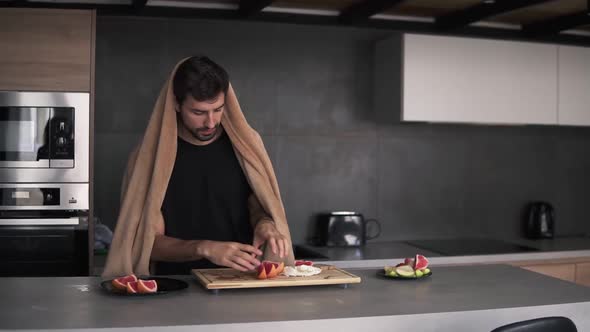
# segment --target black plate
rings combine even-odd
[[[432,275],[432,271],[431,271],[427,274],[422,275],[424,276],[418,277],[410,277],[394,276],[390,276],[386,275],[384,270],[379,270],[378,272],[377,270],[377,275],[384,278],[390,279],[409,280],[420,280],[428,277]]]
[[[127,293],[126,291],[120,290],[112,286],[112,280],[108,280],[101,282],[100,286],[104,290],[110,294],[128,296],[142,296],[159,295],[181,290],[188,288],[188,283],[184,281],[176,279],[160,277],[153,277],[151,278],[139,278],[146,280],[155,280],[157,284],[158,288],[157,292],[153,293],[146,293],[142,294],[138,293],[134,294]]]

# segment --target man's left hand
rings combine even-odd
[[[254,231],[254,236],[253,247],[258,248],[266,242],[268,247],[269,244],[272,252],[282,258],[286,255],[287,251],[287,238],[278,231],[275,226],[273,222],[264,220],[258,223]]]

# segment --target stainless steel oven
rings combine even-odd
[[[75,183],[61,184],[30,184],[2,183],[0,187],[0,276],[73,276],[88,275],[89,266],[88,243],[88,184]]]
[[[0,276],[59,276],[88,275],[89,267],[88,223],[89,201],[89,93],[0,91]]]
[[[10,182],[15,183],[29,182],[33,183],[88,182],[89,176],[89,93],[0,91],[0,183]]]

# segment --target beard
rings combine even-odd
[[[219,129],[220,124],[218,124],[213,128],[205,128],[207,127],[200,128],[195,128],[190,130],[190,132],[194,138],[200,141],[205,142],[209,141],[215,137]]]

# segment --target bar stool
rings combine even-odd
[[[568,318],[555,316],[556,317],[546,317],[523,321],[513,323],[496,328],[492,332],[576,332],[578,331],[573,321]]]

